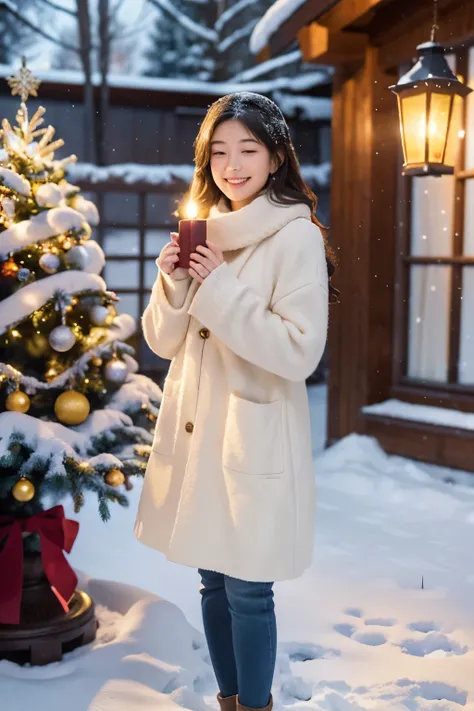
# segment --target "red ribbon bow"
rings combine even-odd
[[[0,554],[0,624],[19,624],[23,578],[23,532],[35,532],[39,534],[43,567],[48,581],[66,601],[70,599],[77,585],[77,577],[64,555],[63,550],[70,553],[79,529],[79,523],[65,518],[63,505],[59,505],[25,519],[18,519],[11,516],[0,516],[0,544],[5,540],[4,547]]]

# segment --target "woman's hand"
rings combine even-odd
[[[213,271],[221,265],[224,261],[223,253],[211,242],[206,242],[207,247],[199,245],[196,249],[197,251],[192,253],[190,256],[190,263],[189,274],[201,284],[209,275]]]
[[[170,233],[172,241],[166,244],[161,251],[156,263],[160,270],[166,274],[169,275],[175,270],[177,262],[179,261],[179,255],[180,249],[178,241],[179,236],[177,232]]]

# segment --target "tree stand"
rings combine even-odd
[[[98,624],[95,615],[94,603],[87,593],[76,589],[68,604],[69,611],[66,611],[51,587],[45,574],[40,553],[24,553],[22,597],[19,625],[0,624],[0,659],[5,659],[20,664],[42,665],[63,660],[63,654],[91,642],[95,639]]]

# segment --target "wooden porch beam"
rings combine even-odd
[[[363,61],[368,43],[368,36],[362,33],[346,32],[340,32],[332,33],[324,26],[314,21],[300,30],[298,34],[298,38],[304,61],[331,65]]]
[[[331,32],[338,32],[348,27],[355,22],[371,15],[377,8],[383,4],[388,4],[389,0],[339,0],[341,1],[319,18],[319,22],[326,27]]]

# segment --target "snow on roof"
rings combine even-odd
[[[184,94],[206,94],[220,96],[239,91],[251,91],[265,94],[276,90],[293,89],[295,85],[295,77],[282,77],[252,82],[237,82],[233,81],[219,82],[211,82],[174,78],[150,77],[138,75],[132,75],[110,74],[108,78],[109,86],[121,88],[174,92]],[[41,81],[48,83],[57,83],[81,86],[84,82],[84,74],[79,71],[50,69],[45,71],[38,70],[34,72]],[[304,75],[305,89],[327,82],[327,78],[320,70]],[[14,70],[11,65],[0,64],[0,78],[8,78]],[[100,78],[98,73],[93,73],[93,84],[100,85]]]
[[[194,165],[155,165],[128,163],[105,166],[98,166],[88,163],[77,163],[68,166],[68,178],[77,181],[89,181],[93,183],[105,182],[112,178],[118,178],[129,184],[140,182],[145,182],[153,184],[171,184],[175,178],[187,183],[191,181],[194,171]],[[304,180],[313,185],[326,186],[329,182],[331,171],[331,164],[328,162],[320,164],[301,164],[301,170]]]
[[[76,163],[67,167],[68,178],[77,181],[89,181],[93,183],[107,182],[110,178],[118,178],[129,184],[140,182],[146,182],[152,184],[171,184],[176,180],[181,180],[187,183],[191,181],[194,171],[194,165],[152,165],[133,163],[116,164],[108,166],[99,166],[89,163]]]
[[[307,2],[307,0],[276,0],[255,27],[250,40],[250,49],[253,54],[257,54],[262,51],[267,44],[270,38],[299,8]]]

